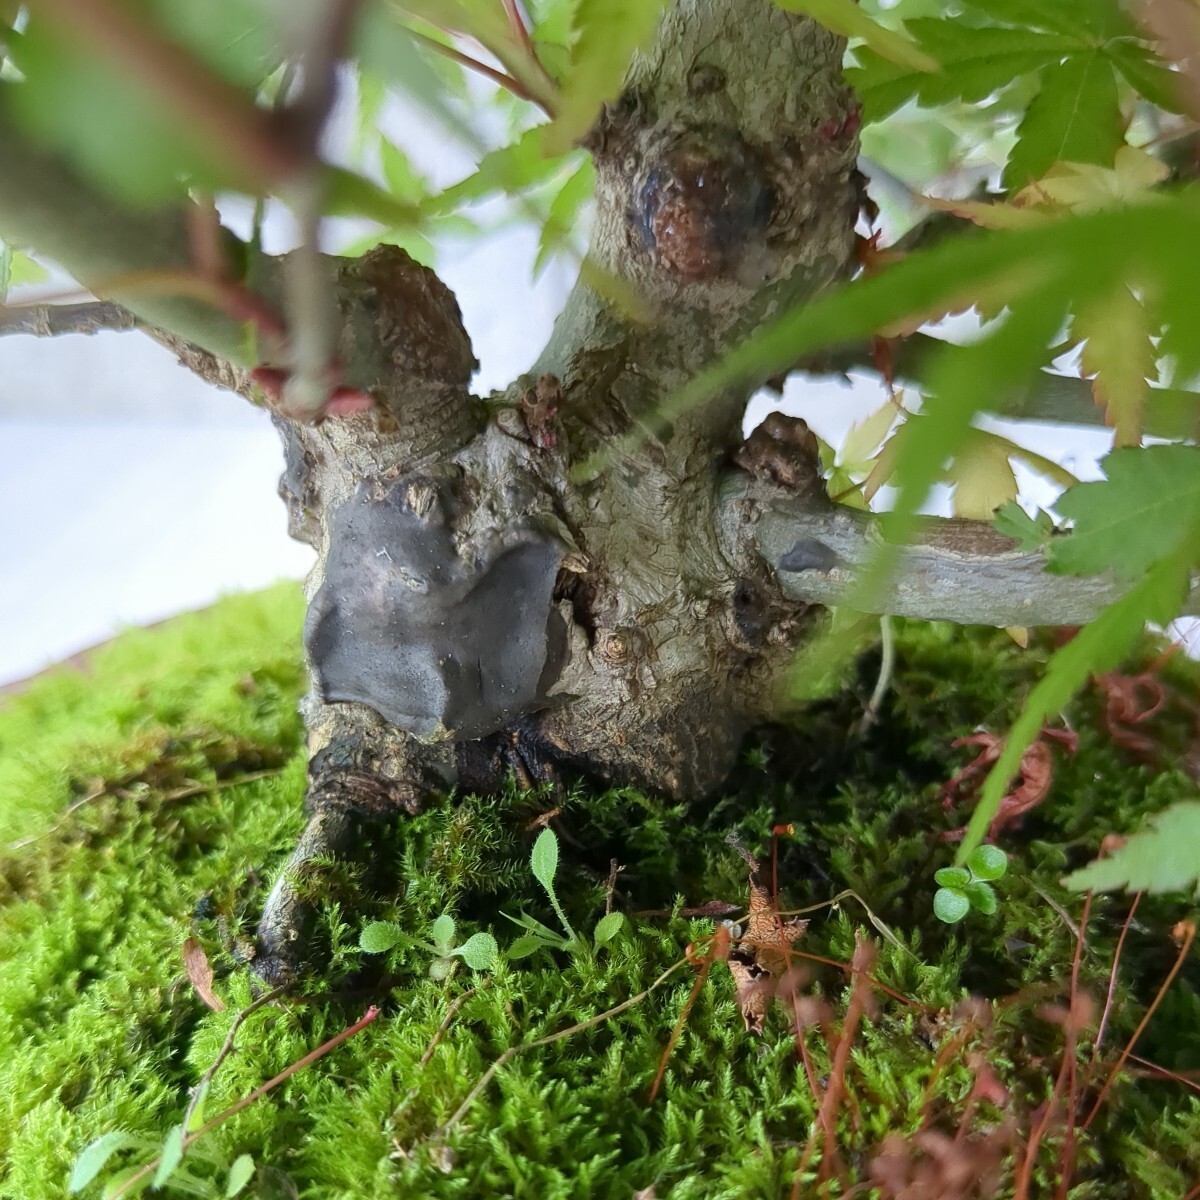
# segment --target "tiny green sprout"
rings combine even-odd
[[[231,1166],[227,1177],[224,1195],[228,1199],[240,1195],[255,1174],[255,1164],[251,1154],[243,1153],[236,1158]]]
[[[934,897],[934,914],[944,922],[952,924],[963,920],[972,908],[987,916],[994,915],[998,909],[998,898],[990,882],[1000,879],[1006,872],[1008,863],[1006,854],[995,845],[981,845],[969,856],[966,867],[950,867],[939,869],[935,874],[935,881],[940,885]]]
[[[479,971],[493,969],[499,960],[499,951],[496,941],[491,934],[481,932],[473,935],[461,946],[452,951],[454,955],[462,958],[471,969]]]
[[[1008,862],[1006,853],[997,846],[986,844],[978,847],[968,858],[968,866],[974,878],[981,881],[994,881],[1000,879],[1006,873]]]
[[[453,949],[456,930],[456,924],[453,918],[448,914],[443,914],[436,919],[430,931],[430,936],[433,948],[439,955],[444,957],[449,955]]]
[[[622,929],[625,919],[623,914],[619,912],[611,912],[600,919],[596,926],[593,936],[594,945],[598,949],[604,946],[615,938]]]
[[[559,850],[556,835],[548,827],[538,836],[531,853],[531,868],[535,876],[542,885],[559,920],[568,936],[568,945],[578,945],[580,940],[569,922],[557,896],[554,886],[559,857]]]
[[[374,921],[365,926],[360,932],[359,945],[363,952],[370,954],[379,954],[388,952],[405,939],[403,932],[394,922]]]
[[[395,922],[377,921],[369,923],[360,932],[359,945],[363,952],[371,954],[386,953],[398,945],[407,944],[423,949],[433,956],[428,973],[430,978],[439,981],[448,978],[455,968],[455,958],[462,958],[473,970],[486,970],[494,968],[499,958],[498,946],[490,933],[476,933],[460,946],[455,946],[457,928],[454,919],[448,914],[441,914],[430,927],[429,940],[425,941],[410,938]]]
[[[935,880],[940,886],[949,888],[964,889],[972,880],[971,872],[963,868],[949,867],[938,870],[935,874]]]
[[[988,883],[980,881],[974,881],[966,887],[965,892],[971,906],[985,915],[994,915],[998,908],[998,901],[995,891]]]
[[[935,893],[933,905],[936,917],[945,923],[952,924],[962,920],[970,910],[971,904],[969,899],[965,893],[955,888],[942,887]]]

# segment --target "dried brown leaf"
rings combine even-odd
[[[744,935],[729,952],[728,967],[734,979],[737,999],[747,1031],[761,1033],[767,1012],[779,989],[779,981],[789,967],[789,947],[802,935],[808,924],[807,920],[783,922],[769,891],[762,881],[758,861],[744,851],[740,851],[749,869],[749,912]]]
[[[1051,743],[1057,743],[1069,753],[1075,753],[1079,739],[1072,731],[1044,728],[1022,757],[1015,787],[1002,800],[996,816],[989,827],[989,837],[994,838],[1044,801],[1052,787],[1054,767]],[[983,775],[998,761],[1005,741],[998,735],[986,731],[953,741],[954,746],[981,746],[979,754],[951,778],[942,788],[943,805],[948,811],[956,801],[973,797],[982,785]],[[965,832],[965,826],[942,834],[943,840],[959,840]]]
[[[213,971],[203,948],[195,938],[189,936],[183,943],[182,954],[188,977],[201,1000],[211,1011],[220,1012],[227,1008],[224,1002],[213,990]]]

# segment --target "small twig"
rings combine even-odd
[[[49,304],[0,306],[0,335],[19,334],[46,337],[74,334],[93,334],[105,331],[126,331],[138,328],[134,315],[117,304],[106,302],[87,302],[79,304]]]
[[[1183,932],[1181,947],[1174,963],[1151,1003],[1106,1079],[1081,1130],[1086,1131],[1096,1117],[1103,1102],[1125,1063],[1132,1054],[1133,1049],[1181,968],[1195,938],[1196,926],[1192,921],[1179,922]]]
[[[445,1034],[448,1030],[458,1012],[467,1001],[478,992],[479,988],[470,988],[454,1000],[448,1007],[445,1016],[429,1042],[418,1064],[421,1069],[428,1064]]]
[[[281,996],[287,990],[281,986],[259,997],[237,1013],[228,1031],[225,1039],[215,1059],[192,1090],[191,1096],[182,1123],[183,1130],[187,1131],[197,1107],[220,1067],[232,1052],[236,1035],[244,1021],[260,1009]]]
[[[423,1053],[417,1067],[418,1072],[422,1071],[429,1063],[445,1035],[464,1004],[482,988],[488,986],[491,980],[485,980],[478,988],[474,987],[461,994],[449,1005],[443,1019],[432,1036]],[[393,1111],[393,1120],[418,1096],[419,1089],[415,1084],[408,1089],[404,1098],[398,1103]]]
[[[606,884],[605,905],[605,915],[611,915],[612,907],[618,876],[623,869],[616,858],[611,858],[610,863],[610,870]]]
[[[1098,1058],[1114,1000],[1119,964],[1123,947],[1127,934],[1143,893],[1138,891],[1134,896],[1131,906],[1123,924],[1115,950],[1105,1003],[1095,1039],[1091,1061],[1094,1064]]]
[[[515,1056],[525,1051],[541,1047],[568,1038],[613,1018],[643,1001],[678,971],[689,964],[689,959],[684,957],[660,974],[647,988],[616,1006],[594,1017],[553,1034],[509,1048],[497,1058],[471,1089],[459,1107],[437,1132],[437,1137],[445,1137],[467,1113],[474,1102],[498,1072]]]
[[[299,1071],[328,1054],[347,1040],[360,1032],[380,1015],[380,1010],[372,1005],[357,1022],[343,1030],[243,1098],[209,1120],[194,1133],[183,1135],[182,1146],[184,1151],[206,1134],[216,1128]],[[128,1193],[139,1183],[155,1171],[161,1161],[161,1156],[157,1156],[124,1182],[117,1190],[111,1193],[111,1200],[117,1200]]]
[[[1080,929],[1072,919],[1066,909],[1048,893],[1035,883],[1031,882],[1030,886],[1042,898],[1061,920],[1076,940],[1080,939]]]

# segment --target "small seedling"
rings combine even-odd
[[[554,885],[559,857],[558,841],[552,830],[546,828],[539,836],[532,849],[530,862],[533,873],[546,892],[553,908],[565,932],[564,936],[524,913],[514,917],[503,914],[527,932],[517,938],[507,950],[506,955],[513,962],[544,949],[562,950],[576,952],[586,947],[588,942],[572,928],[557,896]],[[624,923],[624,914],[611,911],[598,922],[593,935],[594,948],[599,949],[616,938]]]
[[[938,870],[934,877],[939,886],[934,898],[934,914],[943,922],[953,924],[963,920],[973,908],[985,915],[993,915],[998,909],[998,899],[991,883],[1001,878],[1007,870],[1007,855],[995,845],[981,845],[969,857],[965,867],[949,867]]]
[[[475,971],[492,970],[499,958],[497,943],[490,933],[478,932],[459,945],[455,947],[456,925],[450,914],[443,914],[431,925],[429,941],[412,938],[394,922],[380,921],[373,922],[364,927],[360,934],[359,944],[364,953],[376,954],[385,953],[399,945],[407,945],[425,950],[435,956],[429,968],[429,977],[436,980],[446,979],[455,966],[455,960],[460,958]]]

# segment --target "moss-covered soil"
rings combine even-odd
[[[894,688],[877,725],[864,731],[859,720],[878,657],[868,654],[844,690],[748,746],[740,773],[712,803],[677,808],[631,792],[574,792],[553,821],[562,849],[558,891],[573,926],[588,933],[603,913],[611,860],[621,863],[614,907],[631,915],[622,933],[601,952],[543,952],[477,976],[463,964],[446,980],[429,978],[430,954],[416,947],[373,958],[356,949],[360,928],[382,918],[422,936],[441,913],[454,914],[461,936],[487,929],[506,947],[520,932],[503,913],[557,921],[527,862],[548,797],[461,798],[408,823],[379,849],[380,871],[327,909],[321,936],[334,964],[307,992],[249,1017],[206,1098],[210,1116],[379,1004],[380,1019],[200,1141],[163,1195],[223,1195],[229,1164],[248,1152],[258,1169],[242,1196],[369,1200],[376,1197],[771,1197],[788,1194],[829,1080],[847,1093],[835,1112],[837,1157],[814,1152],[795,1195],[818,1195],[817,1170],[854,1182],[925,1170],[940,1180],[912,1196],[969,1196],[997,1162],[1004,1196],[1044,1114],[1028,1196],[1054,1196],[1063,1162],[1074,1159],[1068,1196],[1181,1199],[1200,1177],[1200,1026],[1200,969],[1193,954],[1137,1045],[1137,1056],[1189,1078],[1170,1080],[1131,1060],[1072,1154],[1064,1149],[1062,1109],[1044,1110],[1062,1064],[1067,1002],[1081,903],[1056,881],[1095,854],[1103,834],[1128,831],[1196,786],[1181,769],[1196,719],[1184,702],[1157,718],[1158,763],[1141,765],[1104,730],[1098,694],[1081,697],[1068,715],[1082,742],[1075,757],[1059,754],[1051,797],[1002,840],[1013,859],[997,914],[948,928],[931,917],[932,871],[950,860],[939,788],[970,755],[950,742],[981,725],[1003,732],[1045,656],[993,635],[914,625],[901,630]],[[14,1200],[61,1198],[80,1149],[114,1129],[161,1143],[255,989],[239,950],[300,826],[304,771],[300,722],[299,592],[283,587],[117,640],[79,671],[61,670],[2,703],[0,742],[0,1196]],[[859,933],[879,943],[875,978],[905,999],[880,994],[840,1065],[830,1054],[851,988],[845,971],[815,963],[802,994],[827,998],[836,1019],[805,1034],[817,1099],[799,1060],[787,1006],[776,1005],[760,1038],[744,1032],[729,971],[717,962],[699,991],[653,1106],[646,1096],[699,969],[690,964],[621,1016],[510,1060],[452,1130],[441,1128],[501,1052],[589,1018],[639,993],[715,925],[678,915],[681,906],[747,901],[746,869],[726,835],[769,857],[776,823],[795,827],[776,841],[779,905],[810,906],[852,887],[906,946],[888,945],[855,902],[817,912],[798,950],[848,964]],[[1091,1065],[1095,1015],[1060,1095],[1075,1095],[1080,1121],[1176,956],[1171,927],[1193,913],[1179,897],[1143,899],[1124,945],[1104,1047]],[[1102,1007],[1128,897],[1096,897],[1077,989]],[[184,974],[181,948],[190,935],[207,950],[226,1011],[209,1012]],[[904,1135],[908,1163],[877,1157],[888,1134]],[[110,1160],[102,1180],[153,1155],[133,1148]],[[1195,694],[1195,679],[1170,666],[1178,694]]]

